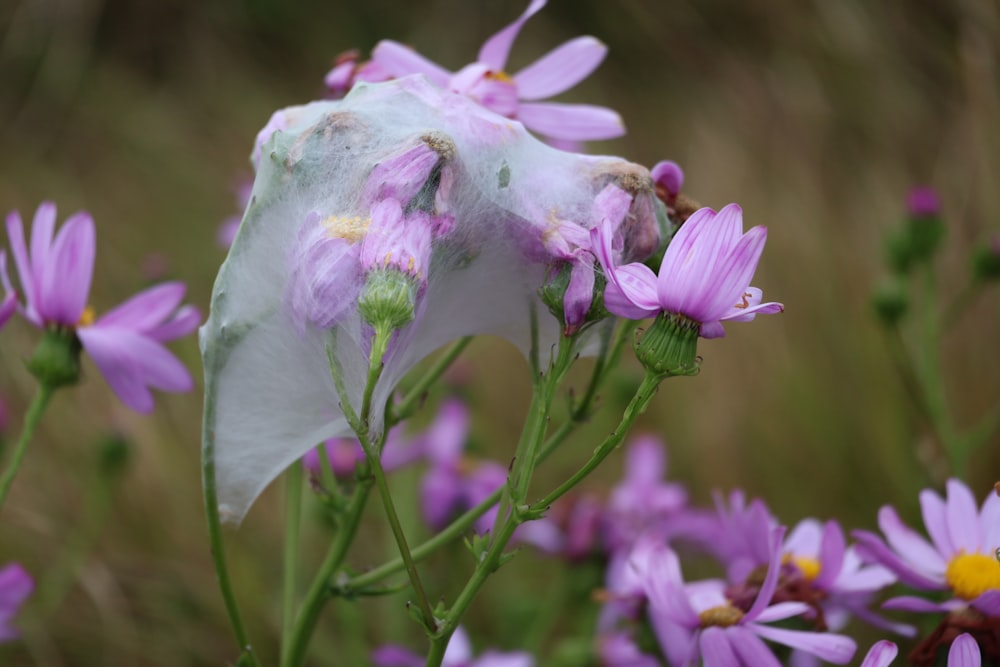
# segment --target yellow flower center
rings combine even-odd
[[[90,306],[86,306],[83,311],[77,324],[78,327],[87,326],[92,325],[95,320],[96,316],[95,310]]]
[[[502,83],[513,83],[513,78],[504,71],[492,71],[492,70],[486,73],[486,77],[494,79]]]
[[[738,624],[744,616],[743,612],[730,604],[727,604],[707,609],[699,614],[700,624],[702,628],[713,627],[729,627]]]
[[[1000,560],[995,556],[978,553],[968,554],[961,552],[949,561],[945,573],[945,579],[956,595],[964,600],[972,600],[988,590],[1000,589]]]
[[[363,218],[359,216],[330,216],[325,219],[321,223],[327,230],[328,235],[332,238],[342,238],[354,243],[362,240],[366,234],[371,221],[367,218]]]
[[[808,557],[792,557],[791,561],[800,571],[805,579],[810,582],[814,581],[820,573],[821,569],[821,564],[817,559]]]

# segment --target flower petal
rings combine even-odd
[[[538,100],[557,95],[571,88],[591,74],[603,60],[607,52],[607,47],[596,38],[589,36],[582,36],[569,41],[556,48],[521,70],[513,77],[517,85],[519,100]]]
[[[519,104],[517,119],[527,128],[544,136],[559,140],[582,141],[593,141],[617,138],[625,134],[624,125],[618,113],[608,108],[592,105],[530,102]]]
[[[749,626],[757,635],[774,642],[815,655],[823,660],[837,664],[844,664],[850,661],[857,649],[856,641],[846,636],[827,632],[816,632],[792,630],[755,624]]]
[[[13,211],[8,214],[6,221],[8,240],[15,265],[17,269],[21,289],[25,299],[25,315],[27,319],[37,326],[42,326],[44,323],[38,314],[37,307],[38,302],[37,289],[41,277],[36,277],[35,272],[30,260],[25,240],[22,219],[17,211]]]
[[[920,492],[919,497],[925,528],[930,536],[937,551],[944,557],[949,558],[955,554],[957,550],[951,541],[946,514],[945,503],[935,491],[926,489]]]
[[[747,622],[755,620],[768,607],[776,589],[781,567],[780,563],[782,556],[780,546],[783,540],[785,531],[785,527],[778,527],[770,530],[769,534],[770,548],[770,560],[765,578],[751,607],[747,612],[744,618]]]
[[[963,550],[967,553],[973,553],[979,550],[982,545],[982,533],[980,528],[978,507],[970,488],[957,479],[949,479],[946,485],[946,517],[952,544],[956,550]]]
[[[860,667],[888,667],[898,654],[898,648],[896,644],[887,640],[882,640],[875,643],[870,649]]]
[[[813,585],[825,590],[829,590],[840,575],[843,569],[846,546],[845,536],[839,524],[832,520],[824,524],[819,556],[821,567],[820,572]]]
[[[631,319],[642,319],[653,315],[660,310],[656,295],[656,277],[652,270],[640,263],[636,263],[619,266],[614,265],[612,246],[613,233],[611,220],[605,219],[591,231],[591,241],[594,252],[602,266],[608,281],[605,291],[605,307],[614,314]]]
[[[951,611],[955,606],[954,601],[940,603],[915,596],[897,596],[888,600],[881,605],[882,609],[907,611],[921,613],[934,613]]]
[[[756,617],[755,621],[763,623],[768,623],[786,619],[803,614],[810,610],[810,607],[804,603],[798,602],[783,602],[769,606]]]
[[[739,667],[740,663],[736,656],[724,630],[718,627],[709,627],[700,632],[699,643],[701,657],[705,667]]]
[[[89,214],[81,212],[69,217],[56,236],[46,263],[42,269],[40,285],[38,289],[39,302],[37,307],[43,319],[68,326],[75,326],[79,321],[87,302],[92,277],[96,245],[96,235],[93,220]]]
[[[412,74],[422,74],[439,87],[445,87],[451,75],[447,70],[426,58],[410,47],[391,40],[382,40],[376,45],[371,54],[371,60],[393,77],[402,77]]]
[[[996,493],[987,493],[986,497],[981,507],[980,514],[980,523],[984,531],[983,540],[983,546],[988,552],[1000,547],[1000,496]]]
[[[781,667],[779,661],[764,643],[754,632],[743,626],[738,625],[725,629],[732,646],[744,665],[756,667]]]
[[[201,312],[194,306],[187,305],[182,307],[166,322],[156,327],[147,333],[149,337],[161,343],[170,341],[188,335],[196,330],[202,321]]]
[[[916,570],[909,562],[905,561],[893,551],[876,535],[867,531],[855,530],[851,534],[858,543],[857,548],[859,553],[863,558],[877,562],[893,571],[898,577],[900,582],[924,590],[941,590],[947,588],[942,581],[931,578],[924,573]]]
[[[711,271],[716,275],[705,275],[706,286],[701,295],[703,302],[699,304],[702,309],[701,314],[691,313],[698,321],[719,319],[730,314],[730,310],[737,304],[741,303],[742,295],[747,292],[750,282],[755,272],[766,242],[767,231],[765,227],[758,226],[746,231],[725,259]],[[736,315],[750,315],[746,309]],[[726,211],[725,207],[719,215]],[[709,287],[710,280],[713,284]]]
[[[532,0],[527,9],[513,22],[490,37],[482,46],[479,52],[477,60],[488,65],[492,69],[497,72],[501,72],[505,68],[511,46],[526,21],[546,5],[546,0]]]
[[[879,526],[893,550],[925,574],[940,576],[944,574],[946,563],[943,557],[922,537],[903,523],[894,509],[888,505],[881,508],[878,514],[878,520]]]
[[[974,638],[968,633],[961,633],[953,642],[948,654],[947,667],[981,667],[982,659],[980,649]]]
[[[987,615],[993,617],[1000,617],[1000,590],[996,589],[992,589],[981,594],[969,603],[977,609]]]
[[[183,299],[186,289],[182,282],[168,282],[144,290],[103,315],[97,321],[102,326],[111,326],[146,333],[167,319]]]
[[[193,390],[193,380],[184,365],[159,343],[141,334],[128,330],[95,325],[78,329],[77,333],[85,349],[92,358],[111,388],[127,406],[141,413],[147,413],[153,409],[153,398],[148,387],[177,392]]]

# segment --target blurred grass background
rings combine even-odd
[[[997,73],[1000,19],[994,2],[804,2],[781,0],[752,4],[723,0],[554,0],[527,25],[512,52],[511,72],[573,35],[594,34],[607,43],[611,53],[597,73],[562,99],[608,105],[622,113],[630,132],[624,139],[593,147],[647,165],[668,157],[685,167],[687,193],[707,205],[742,204],[747,225],[768,224],[770,239],[754,284],[787,306],[785,315],[730,326],[726,340],[702,342],[703,370],[699,377],[667,383],[641,425],[669,441],[672,478],[687,483],[696,501],[705,502],[713,488],[741,487],[763,498],[788,523],[807,516],[840,518],[848,527],[874,527],[876,508],[891,501],[915,521],[918,490],[942,479],[933,443],[894,372],[869,305],[870,290],[883,276],[883,237],[903,217],[905,192],[913,185],[932,184],[942,196],[949,231],[938,271],[946,298],[965,285],[970,245],[999,228],[1000,128]],[[276,108],[317,98],[334,55],[353,46],[368,51],[383,36],[404,41],[453,70],[473,59],[481,42],[524,9],[519,2],[372,0],[366,3],[266,0],[5,0],[0,11],[0,207],[29,217],[43,198],[58,202],[61,218],[80,208],[92,211],[98,226],[98,261],[91,302],[101,312],[155,279],[176,278],[189,283],[189,300],[207,311],[212,280],[225,253],[215,243],[217,225],[236,208],[234,196],[254,135]],[[153,417],[135,416],[119,404],[91,365],[80,388],[60,394],[37,435],[0,522],[0,563],[19,560],[42,582],[89,531],[79,526],[112,487],[107,522],[80,563],[79,579],[28,606],[21,618],[25,642],[0,648],[0,661],[15,665],[220,665],[236,660],[210,565],[200,496],[200,395],[160,396]],[[281,494],[270,490],[231,539],[230,558],[252,632],[266,660],[273,660],[280,621]],[[963,425],[992,408],[1000,394],[997,294],[989,292],[953,325],[943,344],[949,403]],[[504,461],[513,447],[527,400],[526,368],[513,350],[495,341],[476,341],[466,356],[477,449]],[[313,665],[359,665],[354,638],[419,642],[396,597],[329,610],[316,639]],[[513,648],[525,637],[524,615],[501,616],[497,607],[536,596],[540,579],[559,567],[525,555],[504,570],[473,609],[473,633]],[[4,435],[13,438],[34,388],[22,363],[38,334],[19,323],[2,331],[0,389],[12,416]],[[560,479],[607,429],[638,371],[631,363],[603,394],[604,410],[542,474],[544,479]],[[118,433],[128,441],[129,457],[114,486],[94,481],[101,440]],[[1000,442],[995,437],[973,462],[968,478],[980,499],[1000,474]],[[431,589],[451,598],[462,582],[441,556],[427,569]],[[388,552],[376,527],[350,562],[362,568]],[[309,523],[303,559],[315,563],[325,546],[323,527]],[[197,376],[201,372],[194,338],[173,346]],[[599,491],[617,480],[620,460],[614,460],[589,487]],[[417,477],[402,475],[400,494],[413,494]]]

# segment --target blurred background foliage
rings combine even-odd
[[[785,315],[731,327],[725,340],[702,342],[703,370],[697,378],[668,381],[641,425],[669,442],[672,478],[687,484],[697,502],[709,501],[711,489],[745,488],[790,523],[806,516],[841,519],[847,527],[873,527],[878,506],[892,502],[914,520],[919,490],[946,477],[937,447],[895,374],[870,306],[870,290],[885,275],[883,238],[903,218],[905,194],[912,185],[930,184],[940,192],[948,228],[939,273],[945,298],[965,285],[971,245],[999,228],[1000,128],[997,73],[1000,21],[994,1],[896,1],[554,0],[526,26],[512,52],[512,72],[573,35],[594,34],[607,43],[611,54],[596,74],[562,98],[612,106],[623,115],[630,133],[623,139],[592,147],[647,165],[668,157],[685,167],[687,194],[714,208],[738,200],[748,225],[767,224],[771,236],[754,284],[787,305]],[[236,209],[234,189],[250,171],[247,157],[254,135],[275,109],[323,96],[322,78],[337,53],[356,46],[366,52],[382,37],[405,41],[452,70],[474,59],[481,41],[522,11],[522,2],[443,0],[340,2],[311,0],[5,0],[0,9],[0,208],[29,215],[43,198],[58,202],[62,218],[80,208],[91,210],[98,225],[98,264],[91,300],[101,312],[154,279],[177,278],[189,284],[189,300],[205,309],[223,251],[215,241],[218,224]],[[63,574],[21,614],[24,643],[0,648],[0,660],[15,665],[219,665],[236,660],[208,556],[200,489],[200,395],[160,396],[153,417],[134,416],[116,401],[91,364],[81,387],[60,394],[37,435],[3,515],[0,562],[20,561],[43,583],[50,571]],[[512,450],[528,398],[527,368],[515,351],[498,341],[475,341],[461,362],[462,391],[474,408],[473,445],[478,452],[504,461]],[[567,620],[530,631],[540,582],[580,588],[559,564],[526,554],[501,572],[473,609],[472,635],[510,648],[533,642],[551,649],[561,637],[589,636]],[[281,495],[272,489],[260,499],[242,528],[231,536],[230,561],[265,663],[273,658],[280,624]],[[1000,394],[998,295],[987,292],[951,328],[943,343],[948,400],[961,426],[992,408]],[[315,643],[314,664],[353,665],[363,663],[362,645],[390,639],[422,646],[399,596],[331,607]],[[22,363],[38,334],[20,323],[6,327],[0,352],[0,389],[11,414],[3,435],[13,438],[33,389]],[[603,394],[600,413],[541,474],[559,480],[609,427],[639,371],[630,361]],[[994,437],[973,461],[967,478],[981,499],[1000,474],[1000,441]],[[446,559],[464,557],[459,546],[428,565],[429,589],[451,598],[464,579]],[[372,566],[390,552],[377,525],[359,541],[354,566]],[[110,434],[127,441],[127,460],[112,474],[98,474]],[[325,527],[309,523],[302,559],[315,564],[326,543]],[[617,480],[621,461],[614,459],[588,487],[599,493]],[[194,338],[174,346],[197,376],[201,372]],[[395,477],[401,497],[415,494],[417,472]]]

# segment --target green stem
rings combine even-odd
[[[479,518],[498,502],[503,491],[503,487],[497,489],[478,505],[466,512],[456,519],[444,529],[423,543],[413,548],[410,552],[414,561],[419,562],[433,553],[438,549],[456,539]],[[358,593],[387,577],[404,570],[406,566],[402,556],[352,578],[343,584],[342,591],[347,596]]]
[[[214,384],[216,376],[211,376],[205,391],[205,412],[203,421],[203,491],[209,535],[210,550],[221,594],[223,598],[229,620],[242,654],[241,659],[250,667],[259,667],[259,663],[250,643],[236,600],[227,565],[219,511],[215,465],[215,432],[214,428],[216,407]]]
[[[28,445],[39,422],[56,388],[46,384],[40,384],[38,389],[27,411],[21,433],[9,462],[0,479],[0,508],[2,508],[11,486],[20,466]]]
[[[306,649],[323,607],[330,594],[331,581],[342,563],[357,531],[363,511],[372,486],[372,479],[368,478],[359,482],[355,489],[344,514],[344,519],[327,554],[305,596],[294,624],[290,637],[283,647],[281,667],[299,667],[304,664]]]
[[[542,499],[533,505],[529,511],[544,511],[553,503],[568,492],[598,467],[608,455],[620,445],[634,421],[646,408],[656,392],[658,386],[666,376],[655,373],[647,370],[643,379],[625,410],[621,420],[616,428],[595,450],[593,455],[577,472]]]
[[[302,500],[303,473],[300,463],[295,463],[285,472],[286,500],[283,585],[283,624],[282,637],[287,641],[294,625],[297,582],[298,547]]]
[[[430,386],[439,379],[465,349],[473,339],[470,335],[460,339],[451,345],[435,362],[428,370],[409,390],[403,399],[394,406],[390,405],[389,415],[387,419],[387,428],[408,418],[412,415],[423,400]]]
[[[923,393],[928,418],[932,424],[949,463],[951,473],[960,477],[964,476],[965,456],[957,440],[948,411],[938,360],[938,348],[940,341],[940,330],[936,305],[936,288],[933,268],[928,265],[925,270],[923,317],[921,333],[921,351],[918,375]]]

